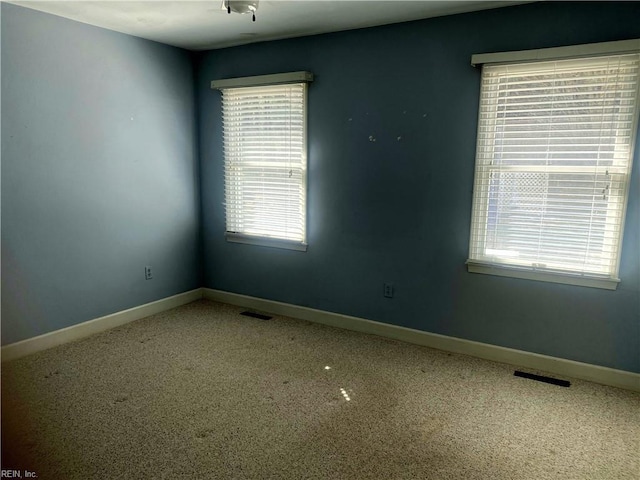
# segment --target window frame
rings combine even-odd
[[[478,237],[488,228],[486,218],[489,214],[488,198],[482,198],[478,195],[479,189],[485,189],[482,185],[484,177],[480,170],[487,167],[480,164],[480,129],[484,122],[480,116],[481,112],[480,104],[483,99],[479,98],[476,156],[474,175],[473,201],[469,243],[469,256],[466,263],[469,272],[549,282],[615,290],[621,279],[617,278],[622,254],[622,246],[633,163],[637,152],[634,151],[638,130],[640,103],[640,85],[636,91],[636,111],[632,120],[630,144],[630,156],[622,198],[623,202],[619,235],[617,239],[618,245],[615,270],[609,275],[587,274],[576,271],[545,269],[501,262],[495,263],[473,257],[474,247],[480,244]],[[640,39],[620,41],[523,51],[480,54],[472,56],[472,66],[480,66],[486,64],[496,65],[525,64],[536,62],[582,58],[591,58],[619,54],[640,54]],[[482,224],[482,217],[486,220]]]
[[[298,251],[307,251],[308,245],[307,241],[308,193],[308,148],[307,144],[308,132],[307,126],[308,118],[308,84],[313,81],[313,74],[306,71],[293,72],[245,77],[230,78],[211,81],[211,89],[216,90],[232,89],[246,87],[275,86],[287,84],[304,84],[303,97],[303,134],[302,138],[303,142],[302,153],[304,166],[301,176],[301,187],[304,194],[304,209],[302,223],[303,237],[301,241],[275,237],[266,235],[256,235],[247,233],[228,231],[228,220],[225,215],[225,238],[228,242],[277,248]],[[226,158],[225,160],[225,174],[226,172]]]

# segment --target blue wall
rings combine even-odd
[[[640,144],[636,151],[618,291],[609,291],[466,273],[480,72],[469,65],[472,53],[538,48],[640,37],[640,4],[546,2],[376,28],[245,46],[197,54],[194,63],[188,52],[2,3],[2,344],[11,343],[191,289],[201,285],[524,350],[640,372]],[[310,69],[316,76],[309,96],[309,251],[304,253],[224,242],[223,173],[219,94],[208,89],[210,79]],[[395,284],[395,299],[385,299],[382,295],[383,281]],[[143,266],[154,266],[155,279],[144,281]]]
[[[199,287],[198,262],[199,204],[193,75],[189,52],[4,3],[2,7],[2,339],[3,345]],[[153,266],[155,279],[144,281],[144,265]]]
[[[621,282],[617,292],[467,273],[466,268],[470,222],[480,71],[470,66],[471,54],[538,48],[640,37],[640,3],[563,3],[547,2],[368,29],[210,51],[200,55],[197,81],[199,116],[205,286],[356,316],[428,331],[631,371],[640,372],[640,169],[637,146],[622,257]],[[212,79],[292,71],[309,70],[317,76],[309,91],[309,130],[308,251],[304,253],[224,242],[223,167],[219,93],[208,89]],[[383,282],[394,283],[395,299],[383,298]]]

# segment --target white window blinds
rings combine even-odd
[[[226,228],[228,233],[285,240],[305,244],[306,190],[306,87],[305,82],[286,84],[222,89],[223,132],[224,142],[225,174]]]
[[[499,65],[483,66],[481,91],[469,264],[484,265],[617,280],[624,217],[638,116],[638,83],[640,55],[634,53],[586,58]]]

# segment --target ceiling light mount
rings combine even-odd
[[[255,23],[256,18],[255,14],[258,8],[259,0],[223,0],[223,9],[227,10],[228,14],[234,13],[243,14],[252,13],[252,19]]]

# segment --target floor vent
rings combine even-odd
[[[557,379],[545,376],[538,375],[524,372],[516,370],[514,373],[514,376],[525,378],[564,387],[570,387],[570,382],[565,380]]]
[[[241,312],[241,316],[242,315],[262,320],[269,320],[273,318],[270,316],[254,312],[249,311],[248,311]]]

